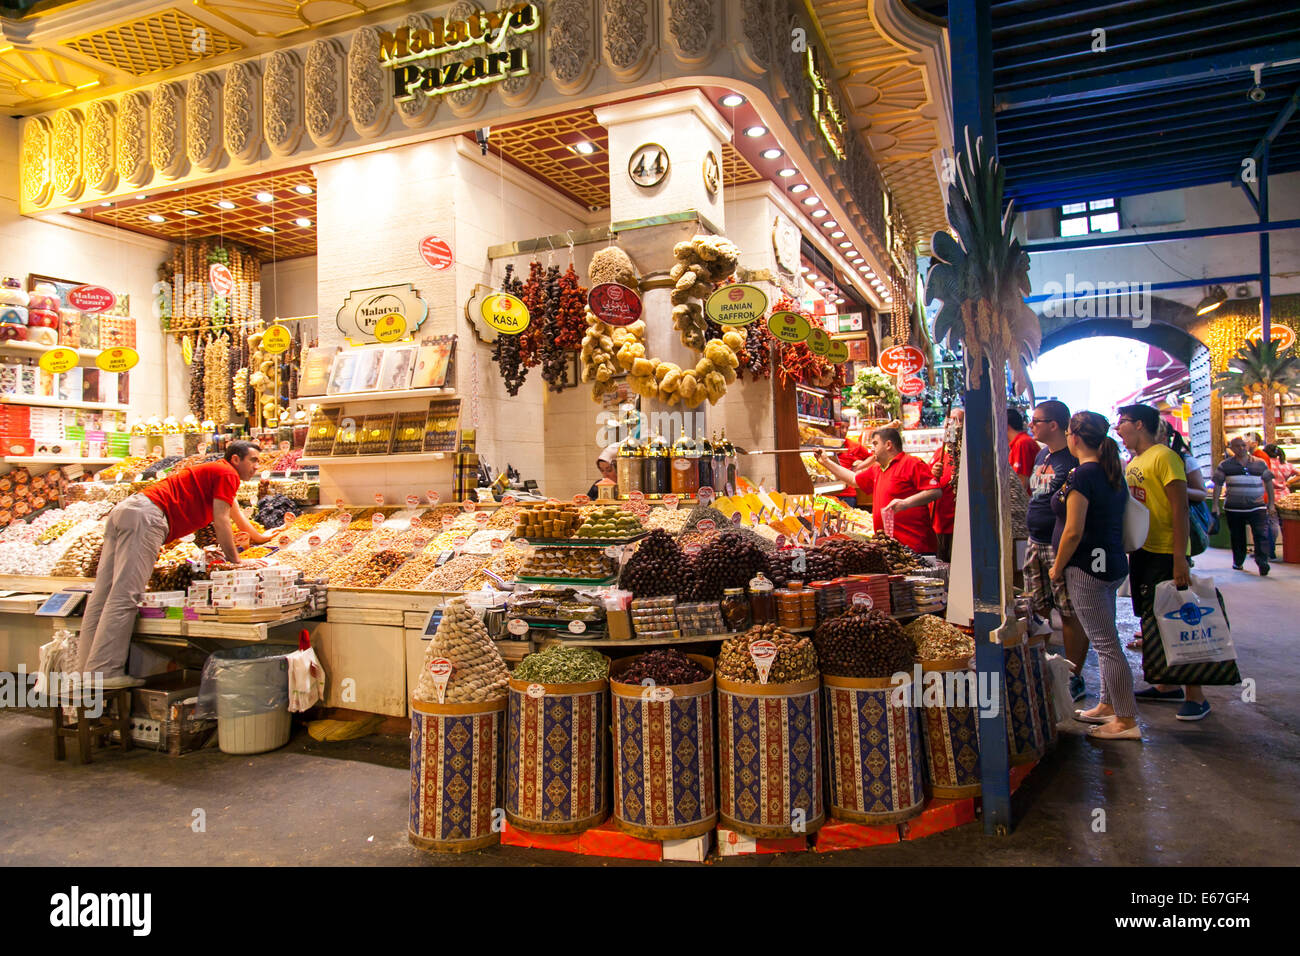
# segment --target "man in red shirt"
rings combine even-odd
[[[79,642],[78,674],[104,673],[103,688],[108,689],[137,686],[143,682],[124,674],[140,594],[145,591],[161,547],[213,522],[222,552],[231,564],[240,564],[231,519],[256,545],[272,539],[277,530],[261,536],[249,523],[234,500],[241,481],[249,479],[258,471],[260,446],[239,440],[227,447],[223,461],[204,463],[170,476],[117,505],[108,516],[94,590],[85,609]]]
[[[884,528],[884,514],[889,511],[893,516],[893,537],[919,553],[934,554],[936,549],[936,540],[930,518],[929,503],[940,498],[941,491],[927,463],[902,451],[902,438],[896,429],[886,427],[873,431],[871,446],[876,462],[858,473],[844,467],[829,454],[823,455],[823,462],[830,471],[845,482],[855,482],[861,490],[873,495],[872,509],[875,531],[882,532]]]
[[[933,527],[937,540],[937,557],[944,562],[951,561],[952,539],[955,524],[956,500],[954,484],[959,464],[955,459],[952,452],[955,444],[959,444],[964,422],[964,409],[956,408],[950,412],[948,427],[945,432],[945,442],[937,449],[930,462],[932,475],[938,482],[942,495],[934,504],[932,510]]]
[[[1018,475],[1027,494],[1029,490],[1030,478],[1034,470],[1036,460],[1040,447],[1035,439],[1026,433],[1022,414],[1017,409],[1007,408],[1007,433],[1010,449],[1010,468]]]

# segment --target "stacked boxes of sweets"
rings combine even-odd
[[[357,443],[357,453],[363,455],[385,455],[389,453],[392,441],[395,418],[395,413],[385,413],[367,415],[361,428]]]
[[[304,453],[305,457],[323,457],[331,454],[336,438],[340,414],[340,408],[318,408],[313,414],[308,426],[308,433]]]
[[[441,399],[430,402],[424,432],[424,452],[434,452],[453,453],[457,451],[459,446],[459,421],[460,399]]]
[[[913,585],[907,575],[899,574],[889,575],[889,593],[891,604],[889,608],[881,608],[890,611],[897,616],[908,616],[918,613],[915,593]]]
[[[906,576],[905,582],[911,586],[915,613],[923,614],[940,610],[946,606],[946,588],[943,582],[934,578],[917,575]]]
[[[578,592],[571,588],[540,588],[532,591],[517,592],[511,596],[508,602],[508,614],[530,620],[564,623],[577,620],[590,624],[598,624],[604,621],[604,607],[598,599]]]
[[[424,436],[427,417],[427,412],[423,411],[397,413],[393,430],[392,453],[417,453],[423,451]]]
[[[882,574],[861,574],[843,578],[847,606],[862,605],[864,601],[863,595],[871,600],[865,602],[867,607],[889,613],[895,606],[892,596],[892,580],[890,575]]]
[[[520,571],[520,576],[525,577],[572,579],[582,581],[604,581],[616,574],[618,569],[617,560],[605,554],[604,549],[592,548],[540,547],[533,549]]]
[[[269,566],[256,569],[236,568],[214,571],[209,582],[193,582],[188,593],[188,606],[202,607],[204,598],[208,598],[213,608],[260,608],[284,606],[307,602],[313,595],[313,589],[299,584],[300,572],[293,568],[281,566]]]
[[[560,540],[570,538],[580,522],[580,514],[577,508],[570,504],[548,504],[524,507],[519,513],[513,536],[530,540]]]
[[[631,615],[634,631],[637,638],[646,639],[668,639],[682,636],[676,614],[677,598],[670,596],[634,599],[631,605]]]
[[[682,634],[689,636],[709,635],[727,632],[719,602],[690,602],[678,604],[676,608],[676,619]]]

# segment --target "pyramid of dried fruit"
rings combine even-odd
[[[451,661],[452,669],[445,691],[444,703],[463,703],[489,700],[506,696],[508,673],[504,662],[482,622],[463,599],[454,599],[446,604],[437,631],[429,643],[414,696],[416,700],[438,703],[438,696],[430,665],[436,659],[442,658]]]

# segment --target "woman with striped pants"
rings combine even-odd
[[[1129,567],[1122,536],[1128,489],[1116,442],[1108,436],[1108,421],[1098,413],[1083,411],[1072,416],[1066,435],[1069,450],[1079,461],[1051,502],[1057,519],[1054,535],[1056,558],[1050,573],[1053,580],[1064,580],[1075,612],[1099,658],[1101,677],[1100,702],[1093,708],[1075,711],[1075,719],[1096,725],[1088,734],[1096,740],[1141,739],[1131,670],[1120,645],[1116,621],[1116,596]]]

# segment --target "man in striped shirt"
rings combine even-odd
[[[1246,529],[1250,527],[1254,540],[1254,556],[1261,576],[1268,576],[1271,533],[1270,516],[1275,513],[1273,476],[1266,462],[1252,455],[1245,440],[1238,436],[1227,443],[1231,454],[1222,461],[1214,471],[1215,495],[1214,507],[1218,512],[1220,495],[1224,497],[1223,510],[1229,527],[1234,569],[1242,571],[1247,552]]]

